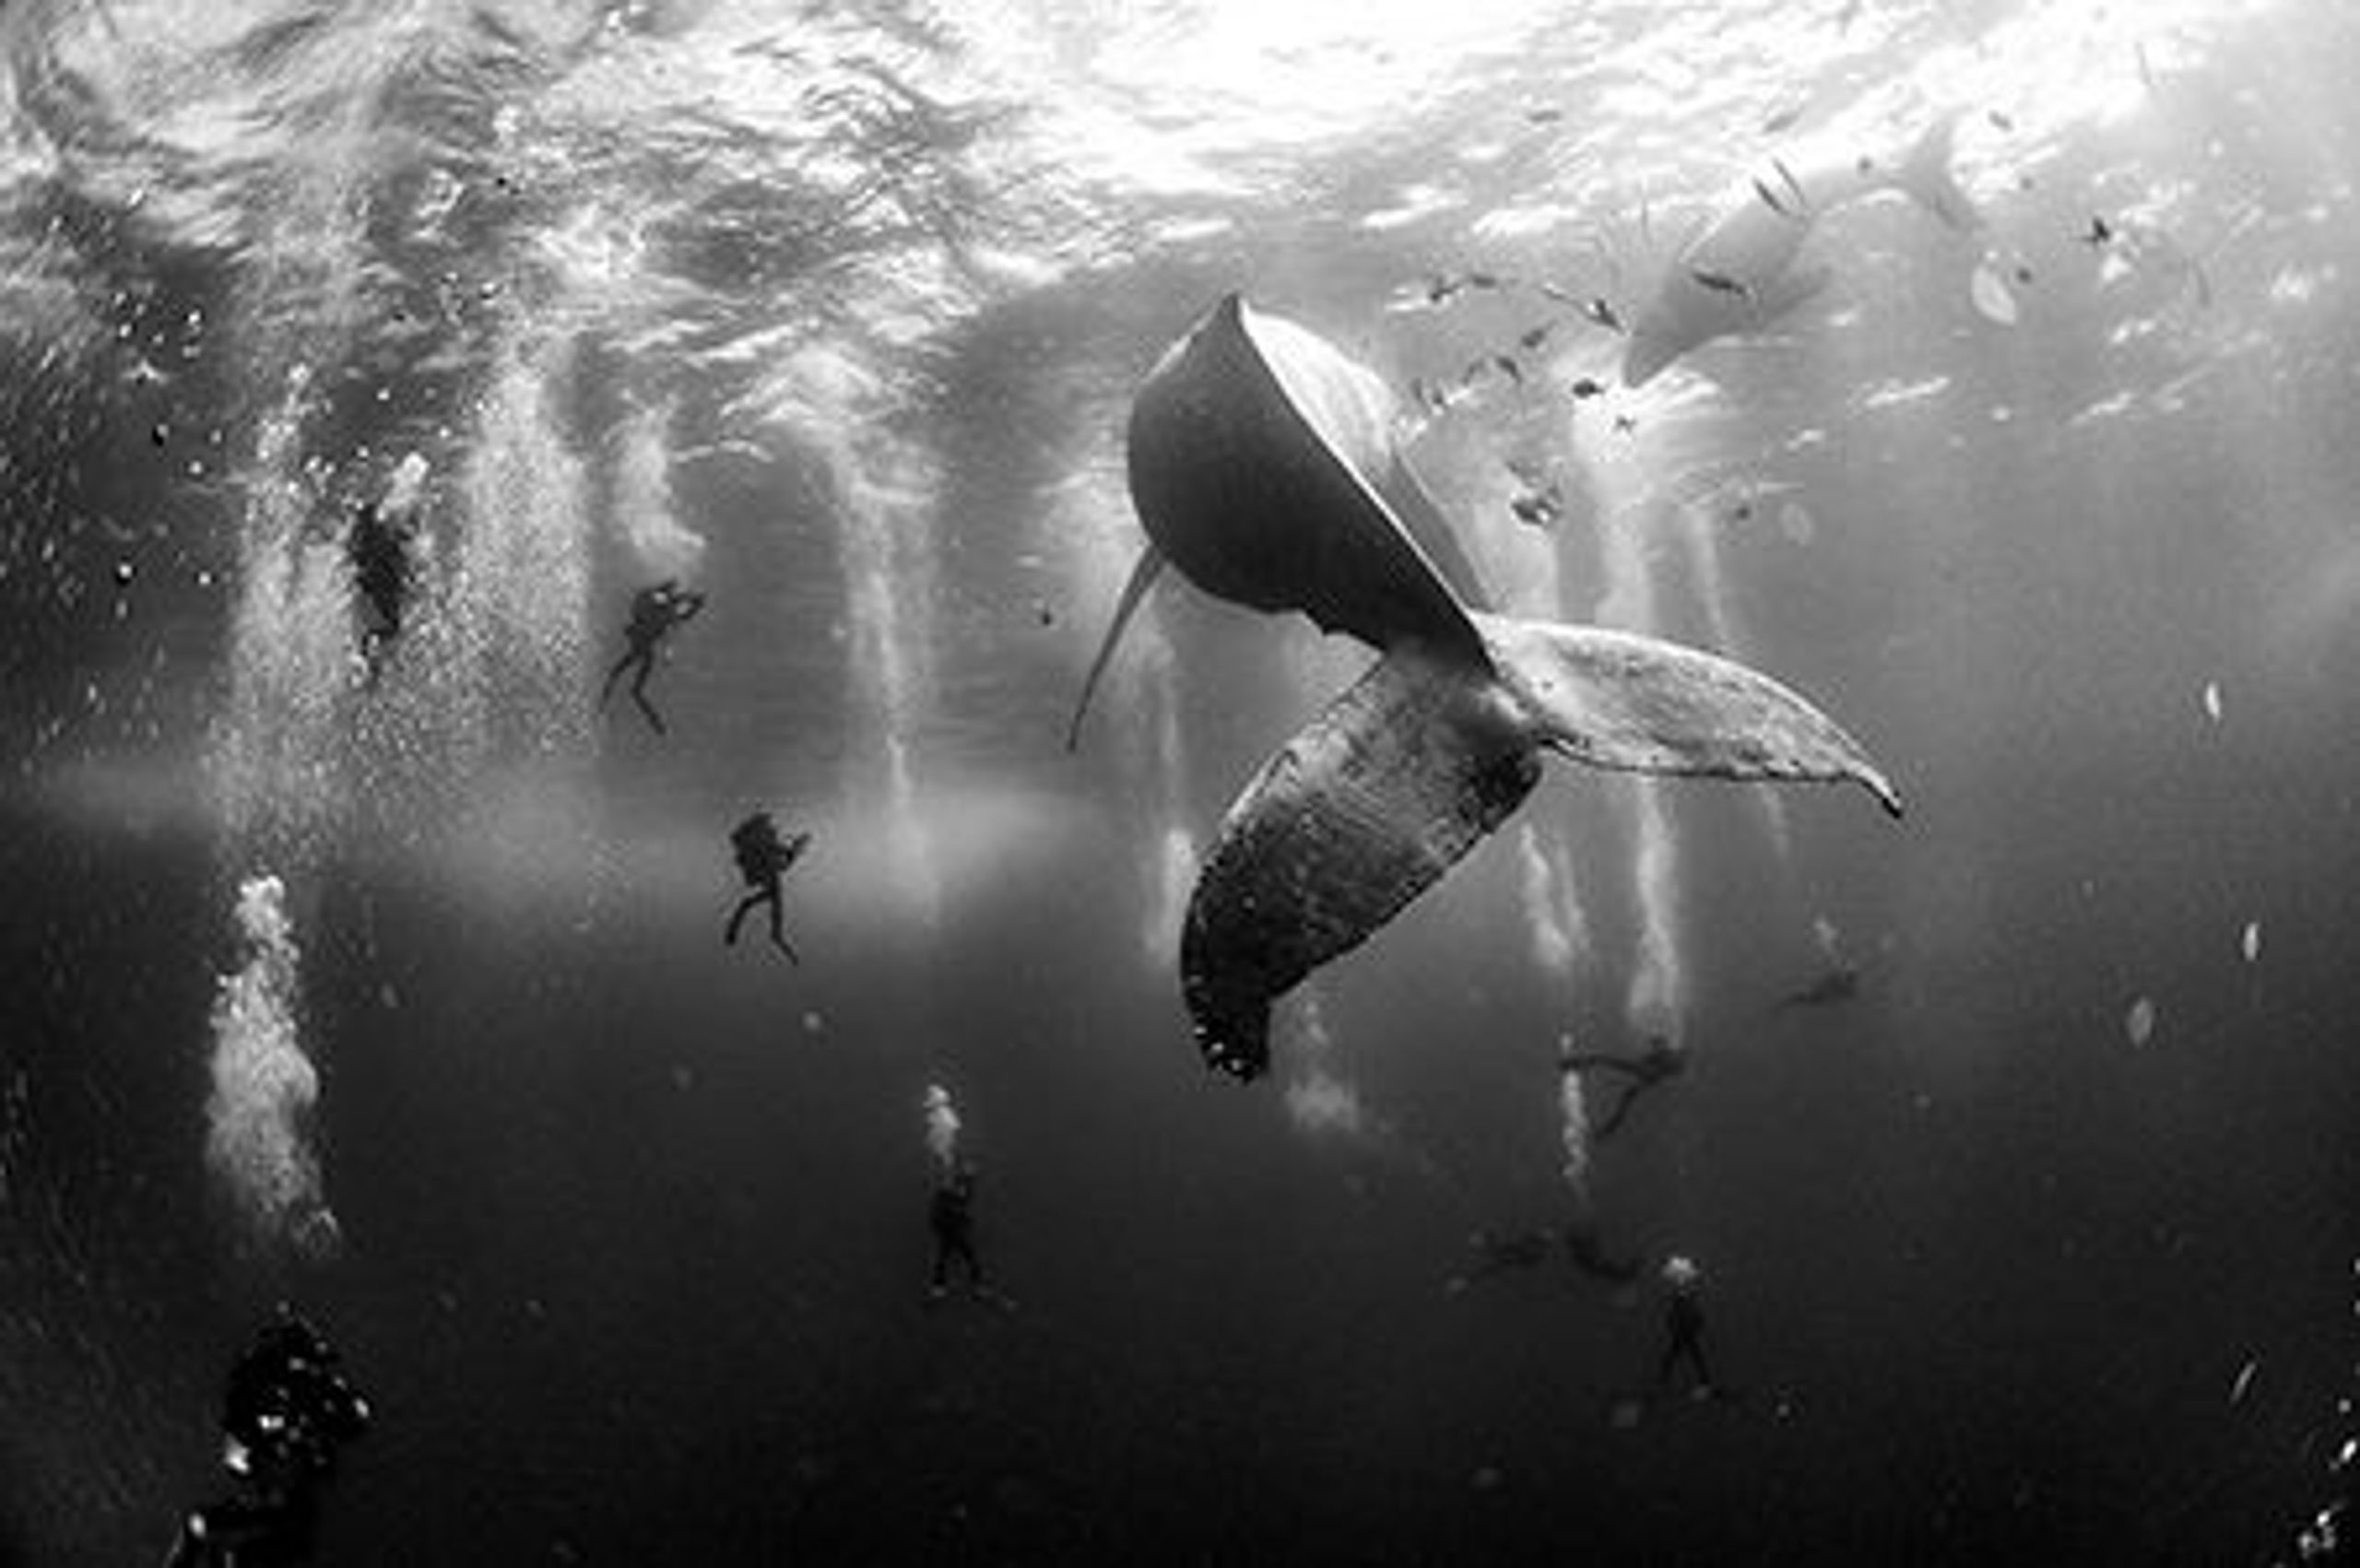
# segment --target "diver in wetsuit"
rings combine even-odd
[[[1861,978],[1858,970],[1841,962],[1833,964],[1807,985],[1782,997],[1774,1010],[1782,1011],[1794,1008],[1831,1006],[1851,1001],[1858,996]]]
[[[364,607],[359,636],[366,686],[373,689],[402,630],[415,570],[411,552],[418,524],[419,491],[427,472],[426,459],[413,452],[396,466],[380,501],[359,504],[345,542],[355,592]]]
[[[367,607],[359,634],[367,686],[375,687],[393,643],[402,630],[403,613],[409,591],[410,566],[406,531],[388,517],[377,503],[363,503],[357,508],[348,544],[352,567],[354,589]]]
[[[1686,1064],[1684,1052],[1662,1035],[1651,1037],[1646,1049],[1637,1057],[1624,1057],[1608,1054],[1566,1052],[1559,1057],[1560,1072],[1574,1073],[1587,1068],[1624,1073],[1633,1080],[1609,1115],[1593,1129],[1593,1138],[1602,1142],[1618,1130],[1641,1095],[1648,1089],[1683,1073]]]
[[[948,1295],[952,1265],[963,1267],[969,1295],[1006,1310],[1015,1303],[988,1282],[974,1244],[974,1203],[977,1183],[976,1170],[970,1161],[959,1159],[937,1181],[929,1199],[928,1222],[935,1245],[928,1296],[929,1303],[939,1302]]]
[[[368,1401],[345,1379],[336,1351],[318,1332],[283,1303],[229,1374],[223,1403],[224,1466],[241,1484],[236,1494],[184,1515],[167,1568],[245,1568],[308,1560],[320,1486],[331,1474],[340,1446],[365,1431],[372,1417]]]
[[[675,578],[639,590],[633,598],[629,621],[625,629],[626,651],[606,675],[598,702],[602,711],[617,682],[628,669],[635,671],[630,690],[631,698],[658,735],[666,733],[665,722],[645,695],[645,686],[654,673],[660,644],[675,630],[695,617],[706,603],[704,594],[680,588]]]
[[[1705,1319],[1697,1295],[1702,1274],[1693,1261],[1682,1255],[1674,1255],[1664,1263],[1660,1276],[1666,1290],[1666,1342],[1658,1364],[1658,1387],[1668,1389],[1679,1362],[1687,1361],[1694,1375],[1697,1395],[1707,1398],[1717,1393],[1703,1345]]]
[[[726,927],[725,945],[734,946],[742,922],[756,907],[768,905],[770,939],[795,963],[800,961],[783,931],[782,878],[809,844],[811,834],[806,831],[782,842],[774,819],[766,812],[752,813],[730,832],[734,859],[749,891],[736,907]]]

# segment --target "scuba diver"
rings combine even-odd
[[[318,1332],[283,1302],[229,1373],[222,1409],[223,1465],[241,1484],[237,1494],[184,1515],[167,1568],[242,1568],[245,1565],[303,1561],[309,1554],[319,1485],[331,1475],[341,1445],[364,1432],[372,1417],[368,1402],[343,1376],[336,1351]]]
[[[974,1202],[978,1180],[974,1163],[962,1158],[951,1163],[936,1183],[929,1200],[928,1221],[935,1246],[928,1296],[929,1304],[947,1298],[951,1266],[955,1262],[965,1269],[969,1295],[1008,1310],[1015,1303],[987,1282],[974,1244]]]
[[[1689,1257],[1675,1253],[1663,1266],[1659,1276],[1666,1289],[1666,1344],[1658,1363],[1657,1387],[1668,1389],[1678,1363],[1685,1359],[1695,1375],[1695,1397],[1713,1398],[1719,1393],[1711,1373],[1703,1345],[1705,1320],[1697,1294],[1702,1272]]]
[[[1593,1129],[1593,1137],[1600,1142],[1613,1136],[1644,1091],[1685,1071],[1685,1052],[1663,1035],[1651,1036],[1646,1049],[1637,1057],[1625,1057],[1601,1053],[1576,1053],[1569,1050],[1559,1055],[1559,1071],[1569,1074],[1588,1068],[1619,1071],[1633,1080],[1606,1119]]]
[[[405,611],[413,588],[413,543],[418,531],[419,493],[429,466],[422,455],[411,452],[395,467],[381,500],[358,505],[346,541],[354,591],[364,607],[360,629],[360,648],[366,688],[374,689],[403,626]]]
[[[725,945],[734,946],[743,919],[757,907],[768,905],[771,940],[795,963],[800,960],[784,935],[781,879],[808,845],[812,835],[806,831],[782,842],[775,821],[767,811],[757,811],[737,825],[730,836],[735,862],[749,891],[736,907],[726,927]]]
[[[1783,1011],[1791,1008],[1829,1006],[1850,1001],[1859,994],[1860,973],[1848,964],[1839,962],[1834,964],[1805,986],[1781,998],[1774,1011]]]
[[[654,672],[660,645],[672,631],[693,618],[705,605],[704,594],[679,588],[677,579],[669,578],[635,593],[625,631],[627,650],[605,676],[598,704],[602,711],[617,682],[627,670],[636,670],[630,689],[632,700],[659,736],[666,733],[665,722],[645,695],[645,687]]]

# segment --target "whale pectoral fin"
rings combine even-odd
[[[1539,754],[1487,670],[1414,643],[1398,646],[1267,762],[1229,810],[1202,867],[1184,926],[1180,958],[1184,996],[1207,1064],[1246,1080],[1266,1069],[1269,1005],[1319,966],[1363,940],[1434,882],[1515,809],[1539,779]]]
[[[1135,611],[1164,564],[1163,553],[1151,542],[1143,549],[1119,597],[1114,618],[1087,674],[1069,727],[1066,744],[1068,753],[1078,749],[1080,731],[1094,690],[1113,655],[1123,632]]]
[[[1766,675],[1718,656],[1638,634],[1480,615],[1475,618],[1506,692],[1523,708],[1536,743],[1578,761],[1600,768],[1745,780],[1853,781],[1865,787],[1896,818],[1903,808],[1894,788],[1858,741],[1807,701]]]

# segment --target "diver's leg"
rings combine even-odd
[[[743,920],[765,896],[762,890],[759,889],[740,900],[728,921],[725,936],[725,945],[734,945]]]
[[[772,942],[794,962],[799,964],[799,957],[784,934],[783,924],[783,896],[774,883],[768,892],[769,909],[769,926]]]
[[[609,668],[603,681],[597,705],[602,709],[610,698],[613,690],[619,679],[640,655],[635,648],[629,648]]]
[[[1688,1338],[1686,1348],[1700,1386],[1710,1390],[1717,1385],[1705,1356],[1700,1335],[1694,1335]]]
[[[652,646],[641,662],[639,669],[631,688],[631,698],[658,735],[667,733],[663,719],[645,695],[645,688],[655,670],[655,653]]]

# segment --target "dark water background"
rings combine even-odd
[[[6,468],[0,473],[0,1562],[111,1564],[160,1558],[176,1511],[215,1491],[219,1377],[268,1304],[299,1299],[342,1345],[379,1410],[324,1511],[321,1562],[2291,1562],[2299,1524],[2347,1487],[2360,1294],[2354,20],[2325,2],[2161,11],[2140,28],[2094,14],[2075,35],[2132,107],[2107,120],[2011,55],[2027,18],[2071,7],[1575,7],[1634,57],[1718,27],[1753,71],[1684,124],[1589,113],[1564,18],[1367,126],[1209,155],[1250,180],[1226,196],[1109,184],[1119,148],[1086,155],[1039,128],[1046,105],[1088,97],[1095,48],[1211,25],[1186,8],[1049,19],[1021,9],[13,7]],[[1668,437],[1636,527],[1702,518],[1704,555],[1651,546],[1658,631],[1716,643],[1709,608],[1735,608],[1750,659],[1820,699],[1896,772],[1908,819],[1888,825],[1856,797],[1786,796],[1790,853],[1748,792],[1673,784],[1675,1020],[1695,1061],[1595,1156],[1594,1197],[1609,1238],[1695,1257],[1736,1404],[1674,1403],[1621,1431],[1613,1399],[1650,1372],[1659,1303],[1567,1269],[1449,1293],[1474,1228],[1562,1215],[1553,1043],[1622,1050],[1655,1018],[1631,1003],[1645,887],[1627,784],[1554,768],[1527,812],[1575,863],[1593,941],[1569,981],[1535,955],[1512,839],[1493,843],[1318,985],[1323,1070],[1349,1083],[1357,1129],[1300,1125],[1281,1083],[1209,1079],[1189,1043],[1167,956],[1143,951],[1162,835],[1200,843],[1247,773],[1360,656],[1168,585],[1080,754],[1060,749],[1063,719],[1133,541],[1115,445],[1128,389],[1221,289],[1239,286],[1381,368],[1445,376],[1525,316],[1401,310],[1434,273],[1482,263],[1605,288],[1570,236],[1701,199],[1768,143],[1685,146],[1801,97],[1816,117],[1894,91],[1897,124],[1924,118],[1907,82],[1943,49],[2023,133],[1969,144],[1964,169],[1991,230],[1962,242],[1894,203],[1828,218],[1813,246],[1839,260],[1838,295],[1756,345],[1707,349],[1706,407],[1627,404]],[[205,1153],[217,978],[239,963],[236,883],[262,868],[289,881],[313,1126],[342,1256],[322,1264],[242,1217]],[[277,519],[376,491],[391,453],[433,452],[435,527],[523,552],[471,559],[374,709],[252,586],[300,550]],[[630,496],[634,415],[713,596],[655,689],[674,733],[586,713],[630,592],[650,571]],[[920,1092],[950,1084],[983,1172],[982,1245],[1020,1306],[926,1309]],[[804,964],[716,942],[734,893],[722,834],[768,802],[820,835],[789,901]],[[1420,459],[1495,570],[1529,541],[1507,520],[1498,450],[1529,406],[1474,402]],[[1564,615],[1586,619],[1606,581],[1613,478],[1581,466],[1559,529]],[[2154,255],[2103,277],[2073,237],[2093,213],[2132,211],[2201,258],[2208,301]],[[242,110],[225,151],[103,65],[190,42],[187,100]],[[695,77],[777,44],[785,129]],[[1828,919],[1864,973],[1856,1001],[1776,1008],[1819,963]],[[2012,327],[1977,314],[1966,276],[1980,253],[2029,258]],[[640,216],[638,259],[591,265],[560,242]],[[1514,201],[1563,201],[1582,217],[1503,239],[1477,220]],[[1421,181],[1458,204],[1405,227],[1367,224]]]

